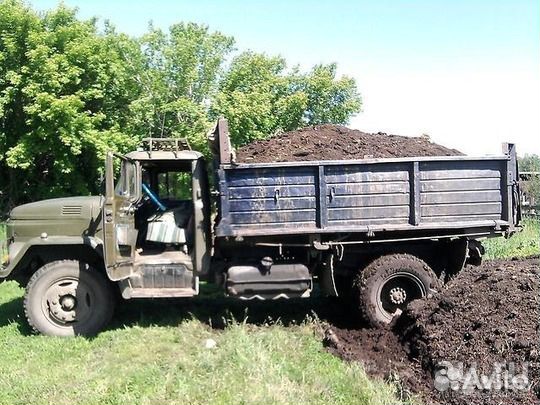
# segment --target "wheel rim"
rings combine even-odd
[[[403,271],[394,274],[386,279],[379,288],[377,294],[377,304],[379,311],[389,323],[393,318],[404,310],[408,303],[416,299],[422,298],[427,295],[426,289],[420,278],[415,275],[408,272]]]
[[[74,277],[63,277],[52,282],[47,289],[42,299],[41,305],[44,316],[50,322],[55,325],[63,327],[69,327],[76,323],[83,323],[89,318],[92,311],[92,307],[95,301],[95,296],[93,292],[86,282]]]

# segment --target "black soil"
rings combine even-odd
[[[362,362],[371,375],[393,380],[399,379],[406,390],[421,396],[426,403],[455,404],[531,404],[539,402],[540,388],[540,373],[538,332],[540,315],[539,307],[540,293],[538,277],[540,273],[539,258],[488,262],[479,267],[469,267],[447,284],[445,288],[433,298],[414,302],[391,328],[381,330],[363,329],[332,326],[326,333],[325,340],[328,350],[346,360]],[[498,381],[503,385],[502,389],[473,389],[466,393],[461,390],[468,377],[469,387],[476,383],[475,376],[493,376],[497,364],[501,367]],[[464,379],[454,378],[452,384],[455,389],[437,390],[435,386],[444,389],[451,381],[445,377],[443,361],[451,362],[456,367],[463,363]],[[510,381],[505,386],[506,375],[518,376],[523,373],[527,374],[529,386],[524,391]],[[476,373],[472,372],[471,366],[476,366]],[[433,378],[439,376],[436,385]]]
[[[236,155],[236,161],[241,163],[298,161],[323,160],[330,160],[401,157],[428,156],[441,156],[464,155],[460,152],[431,142],[428,137],[409,137],[379,133],[372,134],[350,129],[339,125],[325,124],[323,125],[307,127],[299,130],[280,134],[265,140],[256,141],[237,150]]]

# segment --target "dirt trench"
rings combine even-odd
[[[398,379],[405,390],[420,395],[427,404],[538,404],[540,397],[540,359],[538,333],[540,316],[539,257],[533,258],[487,262],[479,267],[468,267],[433,298],[413,302],[391,328],[380,330],[331,326],[326,332],[325,342],[329,351],[348,361],[361,361],[371,375],[394,381]]]

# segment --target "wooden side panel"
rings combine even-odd
[[[421,218],[423,222],[449,222],[487,220],[501,220],[503,205],[501,188],[503,171],[503,165],[501,161],[495,161],[435,162],[420,162],[420,179]]]
[[[269,230],[293,228],[316,229],[317,200],[316,191],[316,180],[319,170],[315,167],[292,167],[290,168],[258,168],[243,170],[228,169],[224,172],[226,188],[221,190],[221,203],[227,206],[227,217],[222,219],[220,226],[226,232],[233,231],[237,233]]]
[[[340,228],[344,226],[353,224],[358,226],[365,225],[387,223],[397,224],[401,223],[408,224],[410,214],[410,201],[409,164],[374,164],[372,165],[356,165],[330,166],[326,167],[327,206],[328,212],[328,227]]]
[[[406,161],[384,161],[365,163],[308,162],[304,165],[278,166],[249,165],[221,168],[218,173],[220,189],[220,219],[217,229],[217,236],[283,234],[300,234],[323,232],[368,232],[370,227],[381,229],[406,230],[432,228],[450,229],[465,228],[481,223],[495,227],[507,220],[503,214],[507,208],[505,200],[507,160],[499,158],[493,159],[465,160],[458,157],[454,160],[429,160],[412,158]]]

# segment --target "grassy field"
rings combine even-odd
[[[368,378],[360,364],[345,363],[325,351],[318,333],[320,321],[310,315],[314,304],[291,301],[287,303],[263,303],[246,307],[241,303],[218,299],[201,299],[190,302],[174,301],[125,303],[121,305],[110,329],[92,339],[80,338],[64,339],[30,335],[22,310],[22,290],[14,282],[0,283],[0,404],[204,404],[387,404],[399,402],[399,387]],[[217,343],[214,348],[206,348],[207,338]],[[283,319],[276,319],[277,314],[283,314]],[[268,316],[277,320],[269,322]]]
[[[517,257],[521,257],[540,254],[540,221],[537,219],[525,219],[522,224],[523,228],[521,232],[514,234],[511,238],[507,239],[501,237],[497,238],[489,239],[483,242],[486,252],[484,257],[487,259],[497,259]]]
[[[389,384],[369,378],[359,364],[343,362],[325,351],[320,340],[321,321],[313,314],[331,302],[322,300],[251,304],[247,306],[242,303],[219,298],[188,301],[121,302],[111,328],[93,339],[79,338],[65,339],[36,336],[30,333],[22,311],[22,290],[13,282],[0,283],[0,404],[174,404],[391,404],[406,400],[398,384]],[[539,221],[527,220],[523,231],[508,239],[500,238],[484,241],[487,259],[539,254]],[[217,343],[214,348],[205,348],[209,338]]]

